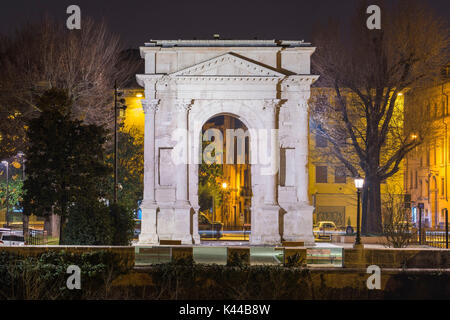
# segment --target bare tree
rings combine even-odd
[[[114,81],[118,82],[119,86],[127,82],[133,77],[139,66],[139,62],[123,55],[123,47],[118,36],[109,32],[105,22],[98,23],[89,18],[84,18],[81,30],[68,30],[63,23],[44,18],[41,22],[24,26],[13,35],[2,39],[0,46],[0,118],[8,121],[0,121],[0,130],[2,137],[2,151],[4,155],[17,151],[15,147],[23,141],[26,120],[40,112],[36,106],[37,97],[45,90],[54,87],[68,90],[69,95],[74,99],[73,116],[86,122],[110,126],[114,115],[112,106]],[[17,141],[8,147],[12,140],[12,135]]]
[[[386,238],[388,246],[396,248],[403,248],[408,246],[414,239],[417,235],[414,231],[410,222],[411,216],[411,211],[410,204],[405,202],[405,198],[403,192],[404,191],[402,186],[397,184],[388,185],[386,191],[383,195],[382,203],[383,223],[383,232]]]
[[[312,97],[311,114],[315,133],[327,139],[330,145],[329,151],[355,176],[360,174],[364,176],[362,231],[366,233],[382,233],[380,183],[397,173],[406,154],[428,139],[433,132],[431,124],[422,121],[428,111],[420,103],[406,106],[401,101],[405,92],[414,90],[431,83],[439,77],[441,67],[448,61],[448,29],[444,21],[435,15],[425,6],[414,1],[399,1],[394,4],[386,5],[380,4],[382,11],[382,30],[369,30],[366,26],[366,5],[361,6],[348,27],[332,21],[315,36],[315,43],[318,48],[313,58],[313,70],[321,76],[319,93]],[[405,114],[413,115],[405,126]]]

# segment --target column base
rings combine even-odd
[[[191,227],[192,223],[191,214],[191,206],[184,203],[178,203],[178,206],[176,203],[174,210],[174,214],[175,214],[174,218],[175,226],[174,233],[172,237],[173,240],[180,240],[182,244],[193,244],[193,238],[191,234]]]
[[[141,233],[139,236],[138,246],[139,245],[158,245],[159,243],[159,239],[157,234],[145,234]]]
[[[252,226],[250,238],[250,244],[255,245],[278,245],[281,243],[281,239],[279,225],[279,219],[280,207],[275,204],[266,204],[262,206],[257,208],[256,207],[256,211],[252,218]]]
[[[312,220],[314,207],[308,205],[303,203],[299,203],[299,204],[292,206],[288,212],[283,216],[283,240],[291,242],[303,242],[307,245],[313,245],[315,242],[313,232],[313,225]]]
[[[192,240],[193,238],[193,243],[196,244],[200,244],[201,242],[200,237],[197,232],[197,235],[193,235]]]
[[[155,202],[148,202],[144,200],[141,207],[142,213],[141,229],[141,233],[139,236],[139,240],[138,244],[159,244],[159,239],[156,226],[157,216],[158,207]]]

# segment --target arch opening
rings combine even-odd
[[[203,124],[200,137],[201,162],[198,166],[198,198],[199,202],[198,229],[201,240],[242,241],[248,241],[251,233],[251,214],[252,192],[250,154],[250,138],[247,126],[236,116],[229,114],[220,114],[212,117]]]

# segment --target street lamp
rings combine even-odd
[[[4,161],[0,162],[6,167],[6,175],[7,179],[6,190],[6,216],[5,214],[6,222],[6,226],[9,227],[9,165],[8,161]]]
[[[364,179],[360,177],[358,177],[354,179],[355,186],[357,190],[357,233],[355,241],[355,246],[359,246],[361,245],[360,226],[360,197],[361,191],[364,185]]]

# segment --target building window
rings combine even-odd
[[[315,143],[316,147],[321,148],[323,148],[327,147],[327,142],[326,138],[320,135],[316,134],[315,138],[316,136]]]
[[[336,167],[335,170],[335,183],[341,183],[345,184],[346,182],[346,168],[343,166],[339,167]]]
[[[437,163],[437,159],[436,161],[437,156],[437,152],[436,151],[437,147],[436,144],[434,144],[433,149],[433,165],[436,165]]]
[[[417,189],[418,185],[418,172],[416,169],[415,174],[415,189]]]
[[[419,183],[420,191],[420,198],[422,198],[423,194],[423,183],[421,179]]]
[[[327,183],[327,166],[316,166],[316,183]]]
[[[444,196],[445,192],[444,193],[445,189],[445,179],[443,178],[441,178],[441,195]]]
[[[413,188],[413,173],[411,170],[410,175],[410,190],[414,189]]]
[[[423,167],[423,162],[424,152],[423,154],[422,150],[421,148],[419,156],[420,160],[420,167]]]

